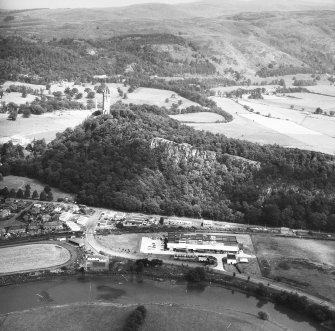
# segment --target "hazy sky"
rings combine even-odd
[[[66,8],[73,7],[77,8],[88,7],[108,7],[125,6],[134,4],[149,3],[166,3],[170,4],[181,3],[194,2],[198,0],[0,0],[0,9],[14,9],[37,8]]]

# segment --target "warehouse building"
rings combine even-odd
[[[210,234],[192,233],[188,234],[169,232],[168,237],[167,249],[171,251],[177,252],[200,253],[226,254],[229,253],[236,254],[240,251],[241,247],[238,243],[235,236],[230,236],[218,234]]]

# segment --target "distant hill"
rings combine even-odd
[[[216,71],[223,73],[225,69],[232,68],[251,76],[258,72],[261,76],[271,76],[289,73],[312,73],[318,70],[324,72],[333,73],[335,68],[335,6],[333,0],[316,2],[310,0],[284,1],[252,0],[248,1],[238,0],[217,1],[213,0],[179,5],[149,4],[117,8],[47,9],[14,13],[15,19],[7,22],[3,21],[7,14],[0,12],[0,33],[5,36],[18,34],[26,38],[48,40],[64,38],[104,39],[122,35],[137,34],[167,33],[180,36],[198,46],[200,51],[216,66]]]

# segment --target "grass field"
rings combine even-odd
[[[25,189],[25,185],[29,184],[31,187],[31,195],[34,190],[37,190],[38,194],[39,193],[43,190],[44,190],[45,184],[35,179],[30,179],[30,178],[10,175],[8,176],[3,177],[3,181],[0,182],[0,189],[6,187],[6,185],[9,190],[13,188],[17,191],[20,187],[23,191]],[[51,190],[52,188],[53,197],[55,201],[59,198],[66,198],[66,197],[72,200],[74,199],[74,195],[62,192],[60,189],[54,188],[52,186]]]
[[[142,104],[154,105],[159,107],[163,107],[170,108],[174,102],[176,105],[180,99],[182,103],[180,108],[186,108],[193,105],[199,105],[196,103],[182,97],[172,91],[149,88],[144,88],[140,87],[133,92],[128,94],[128,98],[121,100],[125,103]],[[169,99],[168,103],[165,99]],[[172,97],[173,94],[176,97]]]
[[[98,242],[105,247],[109,248],[116,251],[124,249],[125,250],[129,250],[132,252],[137,251],[135,252],[140,252],[140,248],[141,238],[146,235],[140,233],[137,233],[133,234],[113,235],[101,236],[96,237]]]
[[[335,271],[335,241],[326,241],[288,238],[279,238],[261,235],[253,235],[252,237],[257,256],[261,265],[266,266],[262,270],[264,275],[274,279],[277,277],[282,281],[298,287],[304,290],[328,299],[335,301],[335,281],[334,277]],[[269,265],[269,269],[265,268]]]
[[[170,115],[170,117],[181,122],[188,123],[214,123],[219,121],[221,122],[225,122],[225,119],[220,115],[215,113],[205,112],[199,112],[197,113],[193,113],[174,115]]]
[[[0,140],[7,140],[14,135],[19,135],[25,138],[33,140],[34,139],[40,139],[44,138],[47,142],[52,140],[56,137],[56,133],[64,131],[65,129],[69,127],[73,128],[83,122],[92,112],[88,110],[69,110],[65,111],[59,111],[52,113],[46,113],[42,115],[33,115],[29,118],[24,118],[19,115],[16,121],[11,121],[7,120],[8,114],[0,114]]]
[[[63,307],[49,307],[34,309],[33,310],[10,314],[5,317],[0,317],[0,323],[3,331],[21,330],[32,331],[44,331],[47,324],[49,330],[74,330],[99,331],[110,330],[119,331],[123,330],[126,318],[136,306],[132,305],[124,306],[104,305],[106,304],[95,305],[77,304]],[[281,327],[269,321],[263,321],[253,315],[226,310],[221,313],[217,313],[205,310],[188,308],[177,306],[155,305],[146,305],[147,315],[141,330],[144,331],[181,331],[188,330],[201,331],[205,330],[220,331],[226,329],[228,325],[233,325],[233,330],[246,331],[265,331],[269,330],[276,331],[282,330]]]
[[[36,269],[48,268],[64,264],[71,258],[69,251],[63,247],[52,244],[32,244],[30,245],[26,245],[1,248],[0,251],[0,273],[8,273]]]

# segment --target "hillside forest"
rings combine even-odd
[[[74,129],[69,129],[57,134],[57,138],[47,145],[42,141],[35,141],[24,149],[9,142],[1,146],[1,173],[32,177],[69,192],[76,193],[80,203],[124,210],[159,214],[209,218],[214,220],[273,226],[284,226],[317,230],[335,231],[335,157],[315,152],[284,148],[274,145],[260,145],[244,141],[227,138],[223,135],[195,130],[169,118],[165,109],[146,105],[141,106],[116,104],[111,109],[111,115],[92,116]],[[152,143],[155,138],[162,138],[171,142],[172,149],[168,143],[154,147]],[[187,149],[195,149],[197,153],[188,153]]]

